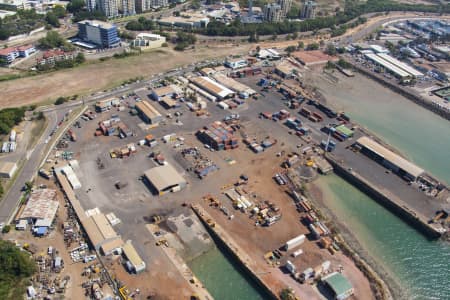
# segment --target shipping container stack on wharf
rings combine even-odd
[[[207,126],[197,132],[197,135],[200,141],[206,145],[217,151],[224,150],[234,149],[238,147],[238,138],[234,137],[234,130],[229,126],[219,121],[216,121]]]

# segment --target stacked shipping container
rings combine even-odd
[[[203,129],[198,131],[197,135],[200,141],[214,149],[218,151],[221,150],[225,150],[234,149],[238,147],[238,139],[233,136],[234,131],[231,127],[226,125],[219,121],[216,121]]]

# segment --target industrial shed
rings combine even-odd
[[[83,228],[84,228],[92,244],[97,251],[104,245],[112,241],[120,239],[120,237],[115,231],[110,224],[104,214],[96,214],[82,221]]]
[[[125,256],[128,260],[129,263],[127,263],[132,269],[135,273],[139,273],[145,270],[146,266],[145,262],[143,261],[132,244],[131,245],[131,241],[127,241],[122,248]]]
[[[166,164],[162,166],[155,167],[146,171],[144,174],[149,183],[155,188],[160,195],[164,194],[164,193],[169,191],[174,192],[178,191],[186,187],[187,182],[177,171],[171,164]]]
[[[408,180],[412,181],[416,181],[418,177],[424,173],[424,170],[391,151],[387,149],[378,143],[368,137],[365,136],[358,139],[356,143],[361,147],[361,152],[365,154],[377,162],[396,173],[400,176]]]
[[[337,272],[334,272],[322,278],[321,281],[333,292],[334,298],[334,299],[339,300],[343,300],[348,298],[354,294],[354,290],[350,282],[341,274]]]
[[[16,163],[12,162],[0,162],[0,178],[12,178],[17,169],[17,167]]]
[[[217,73],[213,75],[214,79],[228,88],[232,89],[233,90],[241,95],[250,96],[256,93],[256,91],[245,85],[235,80],[220,73]]]
[[[141,101],[136,104],[136,106],[135,106],[141,117],[146,123],[155,124],[160,123],[158,122],[162,121],[162,116],[149,102],[145,101]]]
[[[223,99],[228,98],[234,96],[234,92],[222,85],[214,81],[208,77],[196,77],[190,79],[192,83],[211,94],[219,99]]]
[[[180,96],[184,93],[183,92],[179,86],[172,84],[170,85],[161,87],[153,89],[151,94],[151,98],[157,101],[159,101],[164,97],[168,96],[169,97],[175,98]]]
[[[59,203],[56,199],[56,191],[51,189],[42,189],[38,190],[32,191],[24,208],[20,215],[19,220],[25,220],[29,223],[35,223],[41,220],[45,220],[47,224],[51,224],[56,216],[59,205]]]

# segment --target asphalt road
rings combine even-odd
[[[7,193],[0,202],[0,222],[9,222],[11,217],[14,215],[20,200],[22,192],[21,191],[26,182],[31,180],[36,171],[39,166],[45,147],[45,140],[49,135],[51,131],[57,124],[59,117],[65,114],[65,110],[53,111],[45,114],[49,124],[33,149],[29,150],[25,158],[25,161],[22,169],[16,180]]]

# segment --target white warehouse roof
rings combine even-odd
[[[376,54],[368,53],[363,55],[367,56],[366,57],[374,61],[384,67],[388,69],[395,74],[402,78],[404,78],[410,76],[410,74],[396,66],[389,62],[383,59]]]
[[[216,82],[208,77],[196,77],[191,79],[192,82],[196,85],[217,97],[222,98],[226,98],[226,97],[234,95],[234,92],[222,85]]]
[[[410,66],[385,53],[379,53],[378,56],[387,61],[391,63],[410,74],[415,77],[419,77],[423,76],[423,73],[422,73]]]
[[[382,157],[386,160],[408,173],[417,178],[424,173],[424,170],[400,156],[396,154],[388,149],[384,147],[370,138],[365,136],[363,136],[357,140],[357,143]]]

